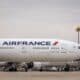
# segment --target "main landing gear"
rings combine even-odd
[[[12,62],[7,62],[4,68],[4,71],[8,71],[12,72],[13,71],[17,71],[17,67],[16,63]]]
[[[18,71],[19,65],[19,63],[13,62],[7,62],[5,65],[3,70],[6,71],[8,71],[13,72]],[[32,69],[34,65],[33,62],[29,62],[31,63],[26,63],[22,66],[21,67],[22,69],[23,67],[26,72],[30,69]]]

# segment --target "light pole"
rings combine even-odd
[[[79,35],[80,29],[79,25],[76,29],[76,30],[78,33],[78,45],[80,42]]]

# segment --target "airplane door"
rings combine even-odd
[[[22,54],[27,53],[27,47],[23,46],[22,48],[21,46],[21,52]]]
[[[29,46],[22,46],[21,49],[21,54],[23,61],[25,61],[30,62],[32,58],[31,57],[31,51]]]

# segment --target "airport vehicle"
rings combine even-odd
[[[32,69],[34,71],[64,71],[66,65],[70,65],[69,66],[70,71],[77,71],[78,70],[79,72],[80,68],[80,62],[76,61],[68,62],[63,62],[65,61],[61,62],[33,62],[33,66],[34,65]]]
[[[50,64],[53,62],[49,63],[51,62],[33,62],[34,65],[32,69],[34,71],[58,71],[57,67],[54,66],[56,65]]]
[[[67,65],[67,62],[74,61],[79,61],[80,59],[80,45],[77,44],[77,43],[69,41],[56,39],[0,39],[0,61],[13,62],[27,62],[28,64],[28,68],[32,67],[33,65],[32,61],[33,63],[34,61],[45,62],[64,62],[62,61],[66,62]],[[70,68],[66,66],[68,69]]]

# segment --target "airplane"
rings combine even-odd
[[[26,62],[28,63],[28,67],[32,67],[33,65],[32,61],[33,62],[38,62],[36,61],[41,62],[66,62],[67,65],[67,62],[75,61],[79,61],[80,59],[80,45],[75,42],[65,40],[55,39],[0,39],[0,61],[11,62]],[[65,66],[68,68],[70,67]]]

